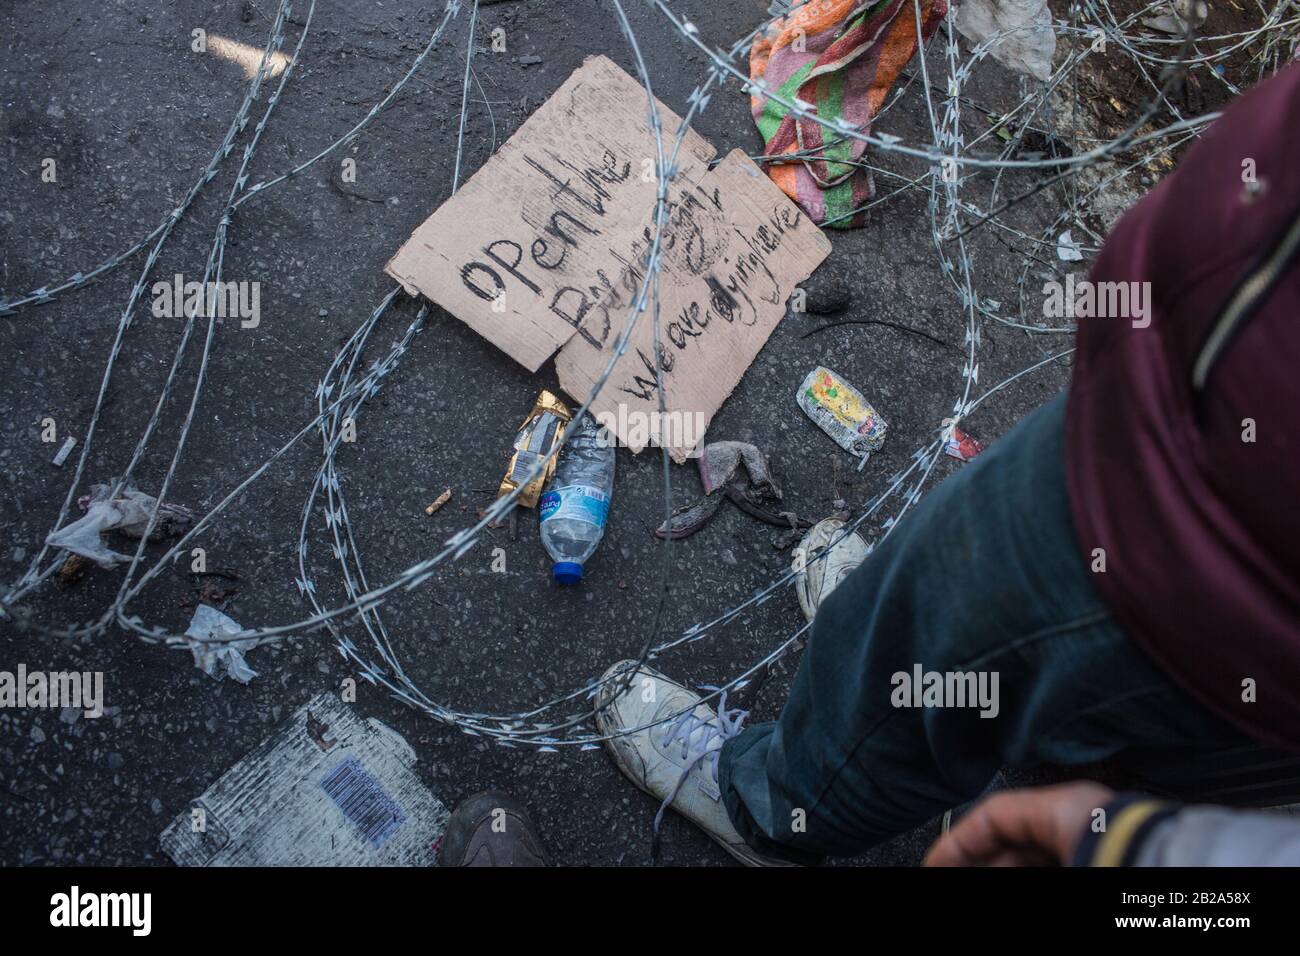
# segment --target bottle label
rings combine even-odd
[[[589,486],[571,485],[553,489],[542,495],[540,502],[540,521],[545,522],[554,518],[565,518],[586,522],[602,529],[606,522],[609,508],[610,496],[599,489]]]

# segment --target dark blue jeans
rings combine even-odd
[[[740,834],[755,847],[790,856],[851,856],[980,795],[1000,768],[1091,763],[1134,750],[1213,749],[1240,746],[1245,737],[1182,692],[1118,629],[1097,595],[1072,526],[1064,478],[1063,432],[1065,395],[1039,409],[925,496],[865,562],[821,604],[787,702],[777,722],[752,726],[725,744],[719,763],[723,800]],[[895,706],[915,700],[898,674],[915,675],[916,664],[924,674],[984,673],[986,691],[996,674],[997,707],[949,706]]]

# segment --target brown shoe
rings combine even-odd
[[[547,865],[541,842],[524,806],[509,795],[498,791],[486,791],[467,798],[457,807],[450,817],[439,854],[439,866],[504,867],[538,867]]]

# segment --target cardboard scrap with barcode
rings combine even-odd
[[[797,286],[830,252],[830,240],[739,150],[735,150],[693,186],[678,190],[664,252],[659,287],[659,348],[668,420],[660,419],[655,367],[654,326],[649,309],[639,319],[626,349],[590,410],[636,453],[646,446],[657,423],[656,444],[664,444],[678,462],[701,449],[705,429],[785,314],[787,301]],[[592,309],[579,332],[561,350],[555,362],[561,385],[571,396],[586,396],[606,367],[644,273],[634,265],[598,309]],[[656,423],[641,429],[637,423]]]
[[[603,55],[589,58],[521,126],[481,169],[419,226],[385,268],[409,293],[423,293],[533,372],[575,333],[587,310],[615,283],[635,254],[634,243],[651,221],[657,192],[655,138],[647,121],[649,105],[644,86]],[[678,155],[678,177],[692,182],[702,176],[716,151],[693,130],[688,130]],[[670,148],[682,119],[656,100],[665,146]]]
[[[266,741],[227,771],[162,832],[160,848],[181,866],[313,866],[432,865],[437,861],[435,846],[445,830],[449,813],[414,774],[415,752],[403,737],[375,719],[363,720],[335,693],[325,692],[300,709]]]

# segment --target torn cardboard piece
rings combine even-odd
[[[160,838],[161,849],[180,866],[362,866],[385,865],[428,866],[436,863],[436,845],[445,830],[449,813],[413,772],[417,755],[404,738],[375,719],[364,720],[334,692],[324,692],[296,712],[271,737],[228,770],[165,829]]]
[[[385,268],[410,294],[424,294],[533,372],[574,334],[586,311],[615,283],[633,257],[632,242],[650,225],[657,194],[656,143],[648,122],[645,87],[604,56],[589,57],[475,175],[418,227]],[[716,150],[693,130],[688,130],[678,157],[678,178],[691,183],[703,175]],[[682,122],[680,117],[656,100],[665,149],[670,147]]]
[[[644,258],[652,242],[657,190],[655,137],[648,123],[645,88],[606,57],[590,57],[467,183],[414,232],[386,268],[410,293],[423,293],[533,372],[556,352],[561,385],[575,400],[585,399],[607,363],[644,275]],[[632,341],[591,412],[633,451],[663,443],[680,462],[701,446],[705,428],[785,313],[786,299],[829,253],[830,241],[739,149],[710,172],[714,148],[692,130],[686,132],[668,193],[668,223],[661,238],[660,319],[668,421],[660,417],[654,387],[653,318],[641,316]],[[665,149],[670,149],[682,119],[656,101]]]
[[[659,287],[660,357],[669,422],[659,419],[654,356],[654,322],[649,310],[638,321],[628,346],[590,411],[636,453],[650,443],[665,445],[679,463],[698,450],[710,420],[733,390],[787,310],[786,303],[796,286],[829,254],[831,243],[817,226],[767,178],[742,150],[734,150],[696,185],[679,193],[665,245]],[[561,350],[555,362],[561,385],[571,396],[586,396],[605,369],[644,273],[634,264],[600,307],[590,311],[582,329]],[[636,423],[662,422],[661,434],[652,437]]]

